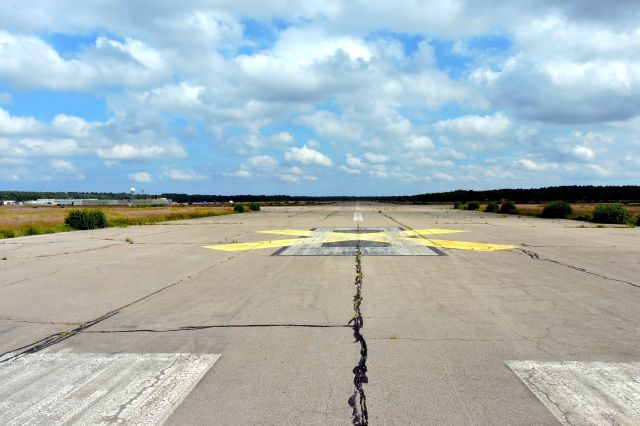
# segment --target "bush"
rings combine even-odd
[[[243,205],[241,204],[235,204],[234,207],[234,211],[237,213],[244,213],[245,209]]]
[[[497,202],[493,201],[490,201],[487,205],[485,209],[485,212],[496,212],[499,210],[499,206]]]
[[[465,205],[461,202],[460,201],[456,201],[455,203],[454,201],[454,209],[463,209]]]
[[[577,217],[574,218],[575,220],[591,222],[592,220],[592,215],[588,213],[577,216]]]
[[[40,230],[37,228],[33,226],[27,226],[27,227],[23,229],[23,234],[27,236],[36,235],[40,234]]]
[[[480,205],[478,201],[469,201],[466,206],[466,210],[478,210],[480,207]]]
[[[255,211],[260,211],[260,204],[256,202],[254,202],[249,205],[250,210]]]
[[[0,229],[0,237],[3,238],[14,238],[15,236],[15,231],[12,229]]]
[[[621,204],[617,203],[613,204],[599,204],[595,206],[592,216],[592,221],[596,223],[619,224],[625,224],[631,217],[631,216],[627,209]]]
[[[74,229],[81,230],[104,228],[108,226],[106,214],[101,209],[74,209],[69,211],[65,219],[65,224]]]
[[[556,200],[548,203],[544,208],[542,212],[541,216],[545,218],[565,218],[569,216],[572,212],[572,207],[568,202],[560,200]]]
[[[519,212],[518,211],[515,205],[512,201],[504,201],[501,206],[499,212],[505,214],[516,214]]]

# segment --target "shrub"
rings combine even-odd
[[[480,205],[478,201],[469,201],[466,206],[466,210],[478,210],[480,207]]]
[[[237,213],[244,213],[245,209],[243,205],[241,204],[235,204],[234,207],[234,211]]]
[[[516,214],[519,212],[518,211],[515,205],[512,201],[504,201],[501,206],[499,211],[500,213],[509,214]]]
[[[577,217],[574,218],[575,220],[591,222],[592,220],[592,215],[588,213],[577,216]]]
[[[546,204],[542,212],[541,216],[545,218],[565,218],[569,216],[572,212],[572,207],[568,202],[560,200],[556,200],[558,201],[553,201]]]
[[[493,201],[490,201],[487,205],[485,209],[485,212],[496,212],[499,210],[499,206],[497,202]]]
[[[597,223],[618,224],[625,224],[631,217],[631,216],[627,209],[621,204],[616,203],[614,204],[600,204],[596,205],[593,211],[592,218],[593,222]]]
[[[0,237],[3,238],[14,238],[15,236],[15,231],[12,229],[0,229]]]
[[[65,219],[65,224],[74,229],[82,230],[104,228],[108,226],[106,214],[101,209],[74,209],[69,211]]]
[[[464,208],[464,204],[462,202],[458,201],[454,202],[454,209],[462,209]]]
[[[254,202],[249,205],[250,210],[255,211],[260,211],[260,204],[256,202]]]
[[[33,235],[37,235],[41,233],[39,229],[33,226],[27,226],[27,227],[23,229],[23,231],[24,235],[28,236]]]

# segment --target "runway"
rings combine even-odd
[[[361,334],[366,346],[366,382],[360,383],[370,424],[639,424],[640,415],[640,228],[596,227],[587,223],[454,210],[448,206],[410,206],[356,202],[311,206],[267,207],[260,212],[149,225],[0,240],[0,399],[0,424],[124,423],[129,424],[351,424],[353,411],[347,400],[357,391],[353,370],[362,360],[362,344],[354,340],[354,315],[358,258],[361,265]]]

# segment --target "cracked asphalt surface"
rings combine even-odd
[[[361,355],[348,322],[353,316],[355,261],[353,256],[271,256],[275,249],[223,252],[201,248],[206,245],[264,240],[257,231],[286,228],[351,227],[355,203],[317,206],[264,208],[262,212],[125,228],[117,228],[0,240],[0,287],[0,353],[12,352],[0,360],[33,347],[34,342],[49,342],[47,352],[100,353],[177,353],[218,354],[222,356],[170,416],[166,424],[349,424],[353,416],[347,399],[353,394],[353,370]],[[505,360],[640,362],[640,228],[599,228],[579,222],[458,211],[442,206],[404,206],[360,203],[361,227],[445,228],[467,230],[465,234],[438,237],[519,246],[508,251],[482,252],[446,249],[447,256],[362,256],[362,334],[367,343],[367,383],[363,384],[370,424],[558,424],[556,418],[505,364]]]

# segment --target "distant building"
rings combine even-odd
[[[39,199],[25,202],[25,204],[34,205],[77,206],[127,206],[131,205],[136,206],[165,206],[171,204],[171,200],[166,198],[147,198],[143,199],[133,199],[135,200],[125,199],[116,200],[108,199]]]
[[[0,205],[15,205],[16,203],[16,201],[12,200],[0,200]]]

